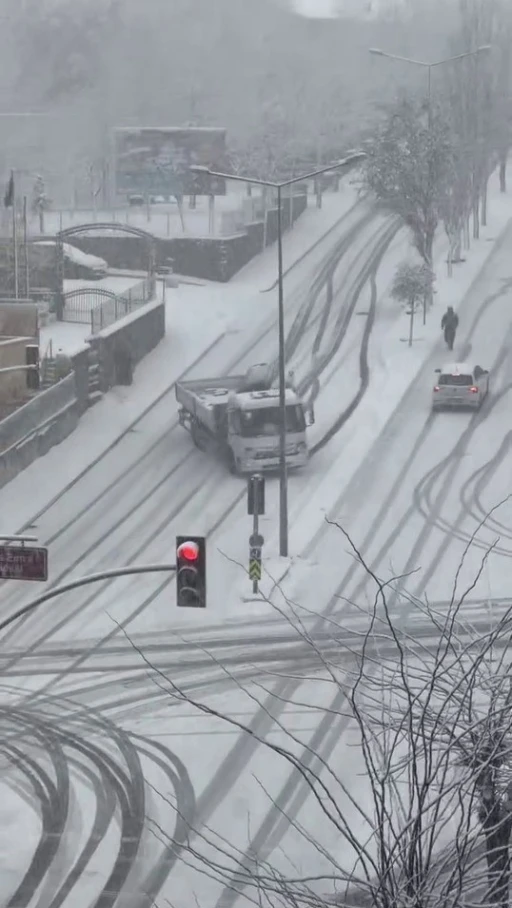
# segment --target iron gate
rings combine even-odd
[[[63,294],[63,299],[64,303],[63,310],[63,321],[72,322],[90,325],[93,332],[94,311],[100,309],[107,300],[110,306],[118,307],[118,298],[116,294],[111,291],[94,287],[79,288]]]

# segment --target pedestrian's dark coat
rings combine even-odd
[[[441,329],[450,329],[454,331],[458,328],[459,321],[458,317],[451,307],[443,316],[441,324]]]

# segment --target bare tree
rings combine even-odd
[[[460,261],[463,233],[472,209],[471,167],[466,150],[460,141],[460,137],[454,134],[450,178],[444,195],[440,201],[440,213],[449,243],[447,262],[448,276],[453,276],[453,262]]]
[[[508,143],[507,111],[509,92],[510,51],[507,39],[510,17],[507,6],[500,0],[459,0],[460,24],[451,41],[451,52],[455,54],[468,52],[485,45],[491,45],[490,54],[479,53],[459,62],[446,74],[450,98],[450,117],[458,136],[458,141],[468,165],[471,183],[471,205],[474,238],[478,238],[480,223],[485,226],[487,219],[487,189],[489,177],[495,166],[499,155],[506,158]],[[469,245],[469,230],[466,228],[466,245]]]
[[[188,691],[134,645],[156,686],[175,703],[186,703],[200,714],[214,717],[254,741],[289,767],[291,788],[308,792],[314,815],[311,827],[301,823],[287,801],[276,802],[262,784],[260,794],[268,799],[270,810],[299,837],[314,873],[295,867],[288,871],[269,854],[268,834],[248,832],[248,843],[232,842],[206,823],[189,824],[189,837],[180,859],[193,870],[214,880],[230,898],[235,891],[257,905],[318,906],[337,904],[399,908],[410,906],[454,908],[469,904],[508,905],[509,845],[512,811],[510,770],[512,720],[508,646],[512,622],[511,607],[498,619],[472,625],[465,617],[465,601],[484,567],[488,552],[470,588],[458,592],[459,575],[472,539],[455,574],[452,599],[441,608],[409,597],[405,577],[382,580],[372,571],[342,528],[338,528],[374,587],[374,601],[364,610],[352,603],[323,614],[323,621],[294,602],[274,606],[296,635],[299,648],[294,654],[292,674],[277,659],[274,670],[258,668],[248,698],[268,714],[268,679],[287,677],[287,697],[271,707],[273,727],[281,737],[261,734],[238,714],[221,711]],[[341,722],[352,729],[351,740],[361,772],[358,781],[344,779],[341,765],[332,762],[321,748],[287,728],[283,710],[295,706],[314,710],[317,727],[319,707],[294,700],[293,682],[310,677],[332,689],[330,707],[322,709],[327,728]],[[212,668],[230,685],[246,690],[234,670],[222,665],[211,652]],[[172,835],[160,821],[150,821],[161,839],[172,843]],[[325,847],[321,826],[330,829],[337,848]],[[404,607],[418,619],[409,628],[404,616]]]
[[[508,154],[512,143],[512,12],[509,5],[501,1],[497,32],[493,37],[494,41],[494,55],[495,78],[494,86],[495,98],[494,108],[495,114],[494,132],[496,149],[498,154],[500,187],[501,192],[505,192],[507,187],[506,175]]]

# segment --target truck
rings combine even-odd
[[[270,367],[263,363],[250,367],[245,374],[206,379],[178,381],[175,387],[176,398],[179,405],[179,423],[190,432],[195,445],[201,450],[214,452],[226,461],[232,473],[239,474],[275,470],[279,465],[280,443],[279,433],[280,425],[279,392],[272,384]],[[289,468],[302,467],[307,463],[309,454],[305,427],[314,423],[312,408],[303,402],[289,379],[285,391],[286,417],[286,461]]]

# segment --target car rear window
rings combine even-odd
[[[473,383],[473,378],[471,375],[463,374],[464,375],[442,374],[439,379],[439,385],[456,386],[471,386]]]

